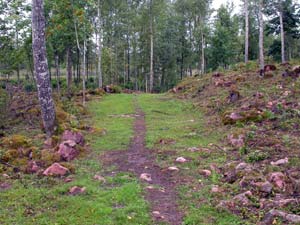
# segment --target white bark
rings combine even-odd
[[[44,7],[43,0],[32,0],[32,44],[34,64],[34,74],[35,74],[39,100],[41,108],[42,118],[45,130],[48,137],[50,137],[53,135],[55,128],[55,110],[54,103],[52,97],[52,92],[49,74],[47,57],[46,54],[45,24]]]
[[[281,37],[281,53],[282,63],[285,63],[286,62],[285,55],[285,35],[284,31],[283,18],[283,14],[282,9],[280,9],[279,16],[280,21]]]
[[[248,0],[245,0],[244,7],[245,7],[244,11],[245,9],[245,63],[248,63],[249,57],[249,15]]]
[[[152,92],[153,92],[154,77],[153,60],[153,56],[154,52],[153,47],[154,49],[153,32],[153,17],[152,4],[152,0],[150,0],[150,84],[149,91]]]
[[[98,87],[101,88],[103,87],[102,67],[102,35],[101,18],[101,13],[100,4],[100,0],[98,0],[97,21],[97,36],[98,34],[97,42],[98,52],[97,50],[98,60]]]
[[[264,68],[264,25],[262,9],[263,9],[263,0],[260,0],[259,9],[259,61],[260,69],[263,70]]]

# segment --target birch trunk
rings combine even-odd
[[[83,87],[82,85],[83,89],[83,106],[85,106],[86,100],[86,84],[85,86],[86,78],[86,71],[87,73],[86,64],[86,39],[84,39],[83,52],[83,68],[82,83]]]
[[[203,32],[202,33],[202,38],[201,36],[202,40],[202,51],[201,56],[202,54],[201,59],[201,71],[203,75],[205,72],[205,38]]]
[[[67,61],[66,59],[67,63],[67,89],[68,97],[72,96],[71,95],[71,90],[72,74],[72,66],[71,53],[71,49],[69,46],[67,49]]]
[[[153,19],[152,4],[152,0],[150,0],[150,82],[149,86],[150,92],[153,92],[154,77],[153,62],[153,56],[154,52],[153,47],[154,46],[153,39]]]
[[[52,92],[49,75],[48,64],[46,54],[45,26],[45,21],[43,0],[32,0],[32,44],[33,52],[34,68],[34,72],[36,79],[39,100],[40,104],[43,123],[47,137],[51,137],[53,135],[55,128],[55,120],[56,120],[54,103],[52,97]]]
[[[103,86],[102,68],[102,45],[101,22],[101,15],[100,4],[100,0],[98,0],[98,10],[97,14],[98,18],[97,25],[98,37],[97,42],[98,50],[97,55],[98,53],[98,88],[102,88]]]
[[[245,0],[244,7],[245,7],[244,11],[245,9],[245,63],[248,63],[249,57],[249,15],[248,0]]]
[[[282,63],[285,63],[286,62],[285,55],[285,35],[284,31],[283,18],[283,13],[281,8],[279,14],[280,21],[281,37],[281,53]]]
[[[263,70],[264,70],[264,25],[262,9],[263,9],[263,0],[260,0],[259,7],[259,61],[260,69]]]

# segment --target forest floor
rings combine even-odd
[[[80,96],[75,96],[72,101],[56,100],[60,136],[54,136],[52,146],[48,148],[40,128],[38,102],[34,92],[29,93],[19,92],[12,100],[9,119],[5,119],[0,131],[0,224],[11,225],[47,224],[110,225],[136,224],[205,225],[300,224],[300,218],[300,160],[299,156],[300,112],[300,81],[295,77],[281,76],[284,66],[277,65],[279,69],[267,73],[265,77],[258,77],[255,65],[241,65],[234,70],[214,73],[186,79],[168,93],[162,94],[104,94],[102,90],[93,90],[89,92],[87,108],[82,107]],[[75,143],[75,148],[80,154],[70,162],[60,155],[57,159],[58,152],[65,144],[63,137],[68,130],[84,136],[86,144]],[[69,170],[68,174],[58,177],[44,175],[45,168],[57,161]],[[67,139],[67,144],[73,143]]]
[[[85,117],[85,122],[99,129],[105,129],[105,135],[100,135],[96,133],[86,133],[87,140],[90,145],[88,154],[73,161],[75,172],[64,179],[34,175],[19,174],[1,177],[1,183],[9,185],[1,187],[0,196],[0,224],[8,224],[101,224],[191,224],[243,224],[239,218],[227,212],[220,212],[212,206],[209,191],[205,184],[221,182],[218,175],[214,173],[209,177],[199,174],[199,170],[209,167],[210,163],[223,163],[226,159],[222,152],[209,153],[207,146],[212,149],[219,137],[214,131],[205,128],[203,115],[190,103],[175,99],[168,95],[157,95],[143,94],[137,95],[118,94],[105,96],[103,99],[90,101],[88,107],[91,116]],[[82,194],[73,196],[69,194],[69,189],[74,186],[83,187],[87,190]],[[187,161],[183,163],[176,162],[177,157],[184,157]],[[203,151],[194,151],[202,147]],[[102,179],[95,179],[95,175],[99,177]]]

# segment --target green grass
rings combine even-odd
[[[12,188],[5,191],[0,191],[0,224],[9,225],[29,225],[33,224],[46,225],[78,225],[98,225],[150,224],[149,208],[148,203],[142,198],[142,189],[136,178],[129,174],[121,173],[105,177],[106,183],[101,183],[92,179],[95,174],[104,175],[104,170],[98,156],[106,150],[117,149],[126,149],[133,133],[132,128],[133,119],[111,118],[110,115],[115,114],[130,114],[134,112],[133,101],[133,96],[125,95],[115,95],[106,97],[101,101],[90,102],[89,109],[93,111],[93,118],[89,122],[98,128],[104,128],[108,131],[106,136],[100,136],[93,134],[88,134],[87,139],[92,141],[92,148],[90,153],[84,158],[73,161],[76,169],[72,177],[73,181],[69,183],[65,183],[62,179],[54,178],[40,177],[33,175],[20,175],[19,179],[12,181]],[[69,188],[75,186],[86,187],[86,193],[78,196],[72,196],[68,195]]]
[[[91,140],[93,147],[102,150],[120,150],[127,149],[131,138],[133,137],[133,124],[134,118],[129,118],[119,117],[125,114],[134,114],[135,110],[133,101],[134,95],[117,94],[115,95],[110,95],[105,97],[104,100],[91,102],[89,105],[89,110],[93,115],[93,125],[106,130],[106,135],[100,138]]]
[[[146,139],[147,147],[162,154],[157,156],[158,163],[163,167],[167,167],[173,165],[176,157],[183,156],[191,160],[183,165],[177,165],[180,169],[181,176],[189,179],[188,183],[179,187],[178,192],[181,197],[179,203],[181,207],[186,213],[183,223],[185,225],[206,225],[210,224],[229,225],[245,224],[246,223],[236,216],[227,212],[220,212],[214,207],[217,202],[216,196],[213,196],[210,191],[212,185],[221,185],[220,177],[217,173],[213,173],[209,179],[199,175],[199,169],[209,169],[210,164],[221,165],[227,161],[227,157],[224,152],[209,146],[210,143],[217,144],[224,135],[205,126],[204,115],[188,101],[183,101],[177,100],[167,95],[138,95],[138,101],[146,115],[147,135]],[[186,150],[190,147],[200,147],[211,148],[211,152],[199,151],[201,152],[191,152]],[[174,143],[163,145],[159,144],[159,140],[167,140],[172,139]],[[173,154],[163,154],[163,152],[168,152],[173,150]],[[223,198],[227,196],[219,196]]]
[[[172,139],[177,142],[171,146],[168,146],[169,149],[179,149],[196,146],[205,146],[216,139],[213,137],[207,138],[209,134],[203,129],[203,115],[189,102],[185,102],[174,99],[166,95],[139,95],[139,103],[146,114],[147,132],[147,148],[154,148],[161,139]]]

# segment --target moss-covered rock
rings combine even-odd
[[[51,150],[45,149],[47,150],[42,150],[41,152],[41,156],[40,160],[42,161],[45,166],[49,166],[54,163],[57,162],[59,162],[61,157],[60,156],[58,153],[53,150]]]
[[[30,143],[29,139],[22,135],[13,135],[11,136],[10,136],[2,138],[1,143],[4,147],[9,148],[18,149],[16,148],[23,147],[29,147]]]
[[[1,156],[1,160],[6,161],[4,162],[9,162],[13,161],[13,160],[18,158],[20,155],[18,150],[14,149],[10,149],[6,151],[5,151],[3,155]]]

